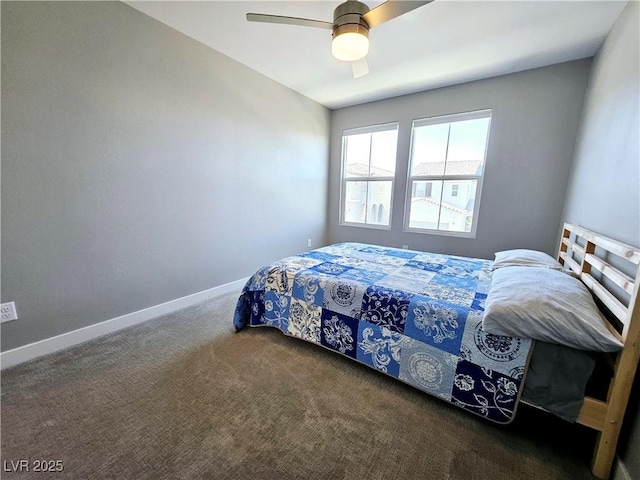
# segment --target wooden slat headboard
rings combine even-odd
[[[618,320],[623,327],[620,333],[623,341],[627,339],[632,319],[633,308],[636,302],[639,280],[640,249],[608,238],[575,225],[565,224],[558,256],[559,261],[573,271]],[[615,265],[622,263],[628,263],[627,272],[632,272],[633,277]],[[611,254],[618,258],[610,258]],[[598,275],[591,270],[597,270]],[[619,292],[625,298],[620,298]],[[617,288],[618,292],[613,291]]]
[[[640,248],[617,241],[572,224],[564,224],[558,255],[558,260],[572,271],[602,303],[611,314],[619,321],[619,325],[610,324],[624,343],[623,349],[618,352],[613,361],[613,369],[606,402],[586,397],[577,422],[598,430],[599,433],[592,464],[592,471],[595,476],[603,479],[609,476],[624,415],[640,358],[640,301],[639,297],[640,285]]]

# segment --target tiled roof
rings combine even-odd
[[[360,176],[378,176],[392,177],[396,174],[392,171],[372,166],[369,170],[369,165],[357,164],[350,164],[347,168],[349,175]]]
[[[452,205],[442,201],[442,208],[444,208],[460,214],[471,214],[472,210],[463,209],[463,208]],[[441,205],[439,201],[431,197],[421,197],[417,198],[412,198],[412,202],[424,201],[438,206]]]
[[[446,164],[446,175],[460,175],[481,174],[482,166],[482,161],[478,160],[465,160],[463,161],[448,161]],[[445,175],[445,162],[424,162],[416,165],[413,169],[413,175]]]
[[[466,175],[481,174],[482,168],[482,161],[478,160],[466,160],[462,161],[448,161],[446,164],[446,175]],[[349,164],[348,169],[349,175],[360,176],[389,176],[393,177],[396,174],[392,171],[372,166],[370,171],[369,165],[359,164]],[[445,175],[445,162],[424,162],[415,166],[413,170],[413,175]]]

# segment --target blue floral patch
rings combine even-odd
[[[445,266],[445,265],[441,263],[410,260],[406,264],[406,266],[426,271],[434,272],[438,272],[442,270]]]
[[[507,376],[495,371],[469,362],[462,359],[458,364],[454,381],[452,396],[453,403],[499,423],[507,423],[512,419],[520,386],[520,380]]]
[[[400,333],[404,332],[408,309],[410,302],[414,295],[406,292],[373,285],[366,289],[362,302],[362,311],[361,318],[365,321],[374,324],[387,327],[396,332]]]
[[[481,293],[476,293],[472,304],[471,308],[475,310],[484,311],[484,307],[487,296],[487,294]]]
[[[362,362],[390,375],[397,377],[399,374],[403,336],[387,328],[361,321],[359,324],[358,335],[357,359]]]
[[[264,307],[264,296],[266,292],[262,291],[249,291],[245,292],[249,298],[250,325],[263,325]]]
[[[325,275],[309,270],[302,270],[295,275],[292,292],[292,296],[299,299],[304,300],[312,305],[323,306],[324,290],[329,276]]]
[[[459,306],[424,296],[415,296],[409,305],[407,321],[404,332],[408,336],[454,355],[458,355],[465,328],[468,310]]]
[[[243,292],[240,296],[236,304],[234,312],[234,328],[238,331],[247,326],[250,321],[251,317],[251,299],[253,296],[251,292]]]
[[[466,278],[471,278],[477,281],[479,277],[485,262],[481,260],[477,261],[471,260],[464,260],[460,258],[450,258],[446,263],[440,272],[444,275],[454,276],[459,279],[462,280]]]
[[[262,324],[274,326],[286,333],[288,330],[289,311],[291,302],[291,297],[271,291],[266,291],[264,295],[263,304],[264,313],[261,322]]]
[[[450,258],[446,261],[446,265],[457,270],[459,272],[474,273],[483,267],[483,262],[469,260],[458,258]]]
[[[432,283],[444,286],[448,286],[460,289],[474,291],[477,284],[477,280],[473,278],[469,277],[463,277],[455,276],[447,274],[441,274],[436,276],[432,279]]]
[[[360,282],[371,284],[375,283],[378,280],[387,276],[387,273],[383,271],[370,270],[366,270],[358,268],[352,268],[339,275],[340,277],[346,279],[351,279]]]
[[[358,324],[357,319],[352,318],[329,310],[323,309],[321,321],[321,343],[328,348],[335,350],[345,355],[356,358],[357,350],[357,344]]]
[[[396,257],[399,258],[410,259],[416,256],[418,254],[412,251],[401,249],[388,248],[372,246],[368,246],[366,247],[358,249],[363,252]]]
[[[324,262],[330,262],[336,259],[341,258],[337,255],[314,250],[302,253],[298,256],[312,258],[319,260],[321,260]]]

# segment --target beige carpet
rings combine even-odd
[[[232,317],[237,294],[231,294],[2,372],[1,437],[2,478],[139,479],[484,479],[590,479],[589,466],[593,437],[590,431],[523,407],[513,425],[497,426],[329,351],[265,328],[233,332]],[[28,459],[31,471],[35,460],[61,460],[63,473],[6,472],[19,459]]]

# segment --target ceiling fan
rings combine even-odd
[[[421,1],[413,0],[409,1],[389,0],[372,9],[362,2],[355,0],[348,0],[335,8],[333,22],[294,17],[255,13],[246,13],[247,21],[297,25],[332,30],[332,54],[337,60],[351,62],[353,74],[356,79],[369,73],[368,65],[366,59],[369,49],[369,43],[368,34],[370,29],[412,10],[429,3],[434,0]]]

